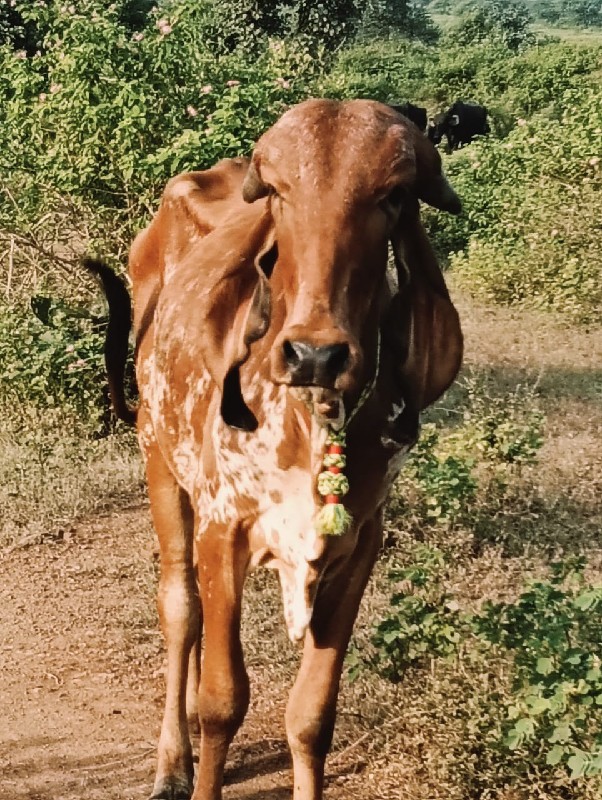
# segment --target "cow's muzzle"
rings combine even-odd
[[[291,326],[277,337],[272,348],[271,359],[272,380],[277,383],[300,387],[317,387],[338,391],[346,391],[354,388],[357,381],[361,358],[359,349],[348,335],[336,329],[308,331],[300,326]]]

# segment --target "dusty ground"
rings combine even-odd
[[[155,575],[153,536],[144,504],[76,526],[60,537],[0,554],[0,800],[141,800],[148,797],[152,781],[163,691],[163,651],[154,610]],[[469,365],[494,371],[511,386],[521,381],[537,382],[548,407],[548,452],[567,456],[554,459],[559,475],[551,474],[550,481],[561,480],[563,471],[584,472],[590,492],[599,491],[602,472],[600,445],[602,378],[602,337],[595,333],[570,334],[543,318],[536,324],[513,312],[492,312],[462,306]],[[260,628],[251,632],[248,664],[254,691],[251,710],[233,746],[227,770],[226,800],[283,800],[290,797],[290,777],[282,722],[285,697],[295,658],[285,638],[273,586]],[[368,757],[370,731],[355,722],[343,692],[337,738],[328,768],[328,797],[388,800],[400,797],[399,785],[387,789]]]
[[[163,650],[154,612],[154,539],[145,505],[74,527],[65,538],[11,551],[0,559],[0,710],[0,800],[60,800],[93,799],[138,800],[148,797],[152,785],[163,690]],[[252,800],[289,798],[290,779],[283,725],[286,673],[281,682],[268,673],[252,647],[248,665],[255,691],[250,713],[232,748],[228,766],[226,798]],[[332,787],[354,771],[353,746],[334,755],[329,772]],[[278,646],[288,647],[283,635]]]

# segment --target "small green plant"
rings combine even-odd
[[[447,526],[453,525],[466,510],[467,506],[475,496],[477,484],[472,471],[474,460],[465,454],[453,454],[442,452],[445,448],[438,447],[440,442],[440,433],[434,424],[428,424],[423,427],[419,441],[411,456],[407,471],[407,479],[414,481],[419,488],[422,499],[423,513],[428,521]]]
[[[377,672],[393,682],[401,681],[408,668],[436,658],[448,658],[456,655],[464,635],[465,622],[458,605],[444,587],[446,565],[443,553],[436,549],[424,546],[415,551],[414,560],[409,566],[393,569],[388,576],[399,588],[390,598],[391,611],[375,628],[371,641],[376,651],[369,663]]]
[[[534,581],[515,603],[486,604],[483,613],[474,620],[476,632],[486,641],[506,649],[512,654],[514,663],[513,698],[507,710],[508,718],[503,745],[511,750],[525,748],[541,754],[547,766],[567,766],[573,778],[602,773],[602,587],[585,583],[583,558],[551,564],[551,579]]]
[[[466,429],[466,437],[483,460],[495,465],[518,469],[525,465],[534,464],[543,443],[543,432],[544,416],[538,405],[536,394],[532,387],[518,385],[513,392],[502,395],[493,395],[482,382],[470,377],[464,381],[468,392],[467,406],[463,416]]]

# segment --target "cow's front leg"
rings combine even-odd
[[[158,764],[151,800],[187,800],[191,796],[194,773],[186,710],[186,691],[189,654],[198,637],[199,621],[199,602],[192,556],[193,534],[193,516],[188,496],[177,484],[155,443],[145,448],[148,487],[152,515],[160,546],[160,576],[158,596],[159,618],[166,642],[167,656],[166,692],[165,708],[158,748]]]
[[[198,695],[200,679],[200,658],[202,627],[202,609],[199,619],[199,634],[196,641],[191,648],[188,665],[188,669],[186,689],[186,711],[189,729],[190,734],[197,734],[200,730],[199,726],[198,705]]]
[[[298,675],[290,695],[286,713],[286,729],[293,760],[294,800],[322,800],[325,760],[331,744],[335,721],[340,677],[345,653],[362,596],[382,540],[382,527],[379,519],[362,526],[355,551],[348,560],[329,581],[327,574],[318,592],[309,631],[306,635],[302,660]]]
[[[249,682],[245,667],[240,639],[241,600],[249,555],[247,538],[239,526],[227,527],[212,526],[201,535],[197,544],[199,571],[199,585],[203,610],[204,628],[204,649],[201,668],[199,699],[199,712],[201,731],[201,743],[197,781],[192,800],[221,800],[224,767],[229,746],[245,715],[249,704]]]

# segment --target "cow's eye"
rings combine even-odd
[[[401,206],[405,197],[405,191],[402,186],[398,185],[392,189],[386,199],[389,205],[398,208]]]
[[[405,197],[405,189],[401,186],[395,186],[379,203],[380,207],[388,216],[397,215],[402,207]]]

